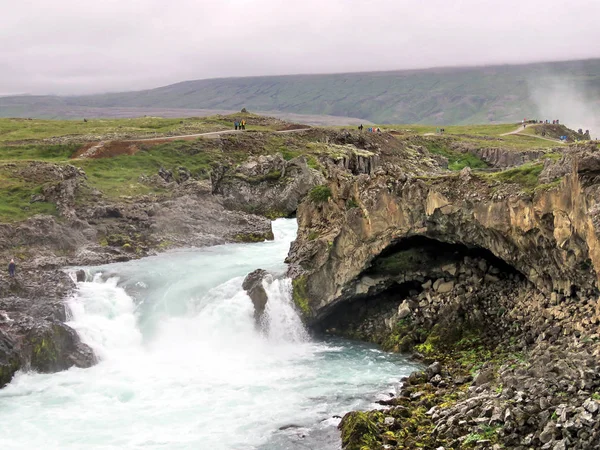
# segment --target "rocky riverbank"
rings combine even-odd
[[[466,256],[462,261],[442,261],[433,271],[421,276],[423,284],[413,284],[404,292],[383,293],[378,301],[359,302],[351,309],[330,319],[328,332],[374,341],[391,351],[413,352],[430,365],[425,371],[412,374],[405,382],[398,396],[382,403],[387,408],[381,412],[347,414],[340,426],[346,448],[430,448],[545,448],[597,448],[600,436],[600,375],[597,364],[600,353],[600,337],[597,333],[597,301],[595,297],[557,298],[549,299],[517,273],[494,264],[500,261]]]

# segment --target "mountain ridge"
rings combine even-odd
[[[52,109],[75,107],[102,108],[165,108],[181,110],[183,116],[186,110],[238,110],[244,107],[256,111],[276,111],[286,113],[351,117],[377,123],[455,124],[520,121],[523,117],[553,118],[559,116],[565,121],[561,106],[575,97],[584,102],[587,109],[593,109],[600,105],[600,59],[581,60],[513,65],[475,66],[329,74],[307,74],[218,78],[183,81],[169,85],[145,90],[78,96],[22,96],[0,97],[0,117],[52,116]],[[552,109],[543,104],[547,98],[558,99]]]

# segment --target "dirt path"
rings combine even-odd
[[[238,130],[226,130],[221,131],[184,135],[170,136],[124,140],[104,141],[86,144],[76,153],[73,159],[81,159],[111,157],[125,154],[134,155],[138,150],[137,144],[148,143],[160,144],[177,140],[193,140],[200,137],[209,138],[218,138],[223,135],[244,133],[244,131]],[[294,133],[309,130],[311,128],[300,128],[298,129],[275,131],[273,133],[283,134]]]
[[[221,131],[184,135],[172,136],[152,138],[138,139],[134,139],[130,141],[139,142],[145,142],[160,141],[158,142],[177,140],[183,140],[195,138],[200,137],[209,137],[207,138],[216,137],[220,137],[221,135],[232,134],[239,134],[245,132],[240,130],[225,130]],[[275,133],[282,134],[299,132],[308,130],[311,128],[300,128],[296,129],[277,131],[272,131]]]
[[[559,140],[533,134],[529,134],[523,133],[522,132],[524,129],[522,125],[520,125],[516,130],[506,133],[499,135],[501,136],[516,135],[527,136],[536,138],[552,142],[557,143],[564,145],[565,143]],[[532,126],[536,126],[534,125],[529,125]]]

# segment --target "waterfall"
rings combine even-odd
[[[343,341],[316,341],[310,338],[293,306],[291,280],[281,277],[287,268],[283,262],[296,231],[295,220],[274,221],[275,241],[253,244],[235,244],[167,253],[155,257],[86,269],[86,281],[77,283],[77,291],[68,301],[70,323],[82,340],[93,348],[100,360],[95,367],[52,374],[19,373],[0,393],[0,448],[21,449],[42,448],[52,450],[135,449],[288,450],[311,448],[330,450],[339,448],[335,417],[351,409],[368,407],[378,393],[388,390],[415,367],[397,355],[388,355],[368,345]],[[244,277],[259,266],[275,275],[262,281],[268,298],[261,331],[256,327],[252,302],[242,287]]]
[[[285,279],[264,280],[263,285],[268,296],[268,300],[262,324],[269,338],[273,341],[306,342],[309,338],[308,334],[292,302],[292,284],[290,279],[284,278]]]

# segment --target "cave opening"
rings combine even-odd
[[[509,280],[518,281],[526,278],[513,266],[484,248],[457,243],[444,242],[423,236],[412,236],[394,242],[373,259],[368,267],[351,283],[342,298],[323,314],[318,328],[322,331],[333,330],[346,330],[367,319],[373,322],[370,326],[378,326],[377,321],[389,315],[389,311],[397,311],[403,302],[410,301],[413,308],[423,301],[423,290],[436,294],[456,295],[454,286],[477,285],[484,283],[493,283]]]
[[[515,267],[493,254],[490,250],[476,246],[471,246],[461,243],[450,243],[423,236],[412,236],[392,243],[375,258],[365,273],[374,274],[380,272],[388,273],[389,272],[407,270],[429,270],[438,266],[450,263],[462,261],[466,257],[476,260],[483,260],[502,273],[523,275]]]
[[[371,295],[364,295],[355,297],[337,305],[319,322],[318,326],[314,327],[314,331],[321,332],[331,332],[335,333],[337,329],[345,329],[347,325],[367,317],[375,317],[380,314],[385,314],[386,311],[397,307],[400,302],[406,298],[420,294],[423,290],[421,283],[416,280],[401,283],[394,282],[377,294]]]

